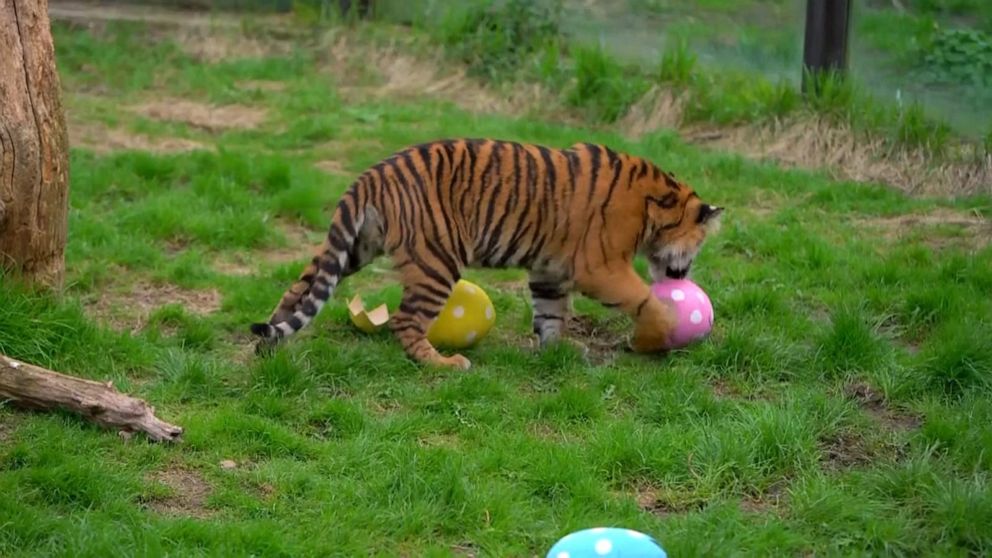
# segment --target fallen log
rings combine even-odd
[[[154,415],[154,409],[144,401],[121,393],[114,388],[111,381],[104,383],[70,376],[25,363],[0,355],[0,402],[8,400],[18,406],[40,410],[65,409],[79,414],[86,419],[108,428],[118,428],[125,437],[137,431],[145,432],[152,441],[177,441],[183,432],[183,428],[162,421]]]

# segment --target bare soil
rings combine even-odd
[[[864,381],[847,385],[844,390],[845,396],[857,402],[861,408],[887,429],[895,431],[907,431],[916,429],[921,425],[921,419],[917,416],[890,407],[883,394]]]
[[[157,499],[149,502],[149,508],[161,514],[201,518],[209,518],[213,513],[206,507],[205,502],[211,491],[211,487],[198,471],[180,468],[171,468],[152,474],[152,479],[169,487],[173,491],[171,495],[163,499]]]
[[[675,492],[651,485],[636,488],[635,497],[640,508],[645,511],[661,517],[701,510],[707,504],[704,500],[697,498],[688,498]]]

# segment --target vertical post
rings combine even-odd
[[[67,236],[68,191],[68,139],[46,0],[0,0],[0,268],[14,270],[27,281],[56,288],[61,286],[64,270],[64,252]]]
[[[846,71],[847,63],[847,50],[851,0],[807,0],[804,46],[802,88],[803,93],[809,93],[811,86],[816,87],[817,77],[826,72],[842,73]],[[813,84],[809,83],[809,78],[813,78]]]
[[[372,0],[358,0],[356,10],[358,19],[367,19],[372,11]],[[352,0],[339,0],[339,6],[341,14],[346,18],[353,16],[352,12],[353,4]]]

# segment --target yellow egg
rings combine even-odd
[[[478,286],[466,280],[460,280],[454,287],[443,309],[428,330],[428,339],[437,348],[460,349],[470,347],[487,335],[495,322],[495,310],[487,294]]]

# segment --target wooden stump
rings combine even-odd
[[[183,432],[182,428],[162,421],[154,415],[154,409],[144,401],[122,394],[115,389],[110,382],[104,383],[68,376],[25,363],[0,355],[0,401],[9,400],[22,407],[45,410],[60,408],[78,413],[87,419],[105,427],[120,429],[126,436],[137,431],[145,432],[152,441],[177,441]]]
[[[66,241],[68,198],[68,139],[47,9],[47,0],[1,0],[0,5],[0,267],[14,270],[30,281],[56,287],[61,285],[64,269],[64,250]]]

